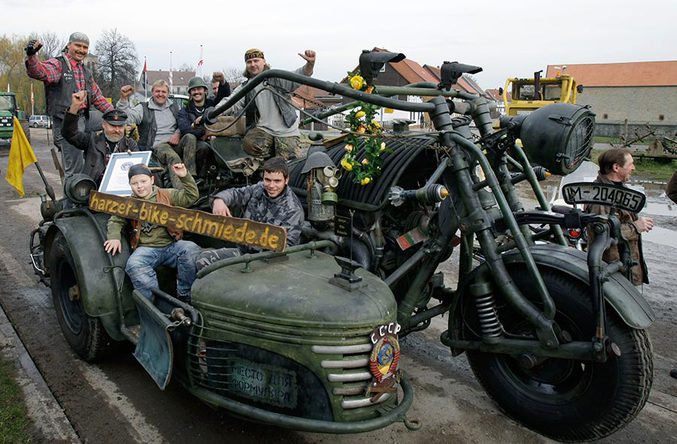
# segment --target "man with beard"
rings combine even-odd
[[[295,108],[291,102],[291,93],[301,85],[285,79],[273,78],[258,85],[224,114],[237,116],[246,107],[246,118],[247,132],[243,141],[243,149],[252,156],[261,159],[268,159],[274,155],[289,160],[302,157],[299,145],[300,139],[300,133],[298,129],[299,119]],[[244,57],[246,66],[244,75],[248,80],[234,90],[234,95],[253,78],[264,71],[270,69],[261,50],[253,48],[246,51]],[[305,65],[293,72],[312,77],[316,56],[315,50],[307,50],[298,55],[306,61]]]
[[[98,185],[101,181],[111,154],[117,152],[137,151],[137,145],[135,141],[125,136],[125,127],[128,115],[122,111],[112,109],[103,114],[102,132],[86,132],[78,130],[78,111],[88,95],[85,90],[72,94],[71,104],[64,117],[61,133],[63,137],[70,145],[85,152],[85,159],[82,173],[89,175]]]
[[[58,147],[62,154],[63,167],[66,176],[81,172],[83,167],[83,157],[80,151],[63,139],[61,130],[65,114],[71,101],[71,95],[78,91],[86,91],[85,99],[76,111],[79,130],[85,130],[91,105],[104,113],[113,109],[112,105],[104,98],[89,69],[85,67],[83,62],[88,54],[89,40],[85,33],[77,32],[70,35],[64,54],[54,57],[42,62],[37,58],[37,53],[42,47],[42,43],[38,40],[30,40],[25,50],[27,57],[25,63],[28,77],[44,82],[47,105],[47,112],[52,117],[53,123],[54,144]]]
[[[209,137],[202,122],[205,109],[212,107],[222,99],[230,94],[230,88],[222,73],[215,72],[212,77],[219,86],[216,98],[207,98],[208,87],[205,81],[200,77],[193,77],[188,83],[188,93],[190,97],[188,104],[178,112],[178,126],[182,137],[181,143],[184,147],[185,152],[195,153],[195,157],[190,158],[184,154],[183,159],[186,166],[191,175],[205,177],[210,150],[209,144]],[[200,167],[198,172],[198,164]]]

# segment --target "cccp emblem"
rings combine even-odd
[[[398,365],[400,356],[400,348],[397,334],[401,328],[396,322],[380,326],[374,329],[370,337],[373,347],[370,356],[370,370],[373,376],[373,379],[368,388],[366,393],[375,393],[371,400],[375,401],[384,393],[397,391],[395,384],[399,379]]]

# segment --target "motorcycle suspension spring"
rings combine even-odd
[[[493,293],[488,285],[482,284],[475,284],[471,286],[471,292],[475,297],[475,303],[482,336],[483,339],[487,339],[501,337],[503,333],[503,329],[497,314]]]

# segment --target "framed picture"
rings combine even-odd
[[[129,184],[128,171],[131,166],[138,164],[148,165],[152,151],[140,151],[136,152],[130,152],[112,153],[107,166],[101,183],[98,191],[105,193],[121,196],[131,196],[132,192]]]

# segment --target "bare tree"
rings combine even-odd
[[[55,33],[51,32],[47,32],[40,34],[39,39],[42,42],[43,46],[41,50],[43,55],[46,59],[60,55],[66,45],[66,40],[58,37]]]
[[[196,68],[192,67],[186,63],[184,63],[176,70],[179,72],[193,72],[196,70],[194,69]]]
[[[134,84],[136,77],[136,67],[139,63],[135,47],[131,40],[122,34],[118,33],[117,29],[105,30],[100,39],[96,44],[95,49],[98,60],[98,69],[95,74],[95,78],[102,91],[105,96],[117,99],[119,95],[119,90],[122,85],[129,84]]]
[[[224,76],[227,82],[231,84],[239,84],[245,80],[244,74],[244,69],[241,69],[230,67],[223,69]]]

